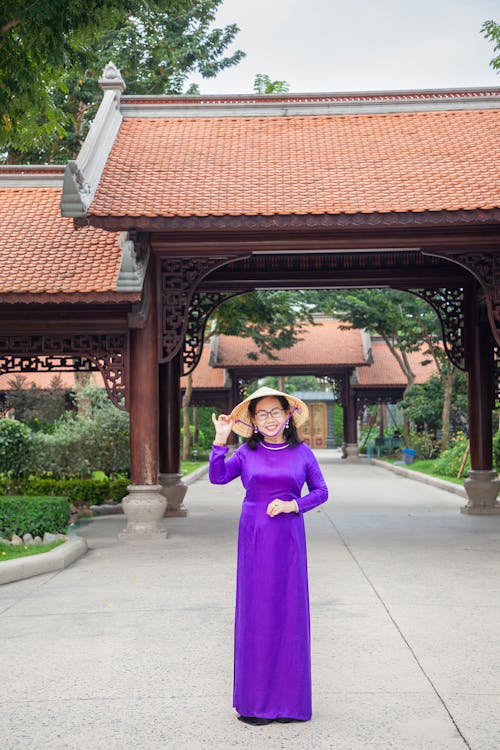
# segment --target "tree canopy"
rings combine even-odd
[[[234,23],[222,28],[211,28],[222,0],[91,0],[84,4],[71,0],[44,0],[36,3],[23,0],[12,4],[0,18],[0,144],[7,153],[9,162],[63,162],[76,155],[86,134],[88,124],[102,95],[97,80],[110,58],[121,71],[127,86],[127,94],[181,94],[191,73],[198,72],[205,78],[215,77],[221,70],[237,63],[245,54],[240,50],[225,56],[225,51],[235,38],[238,28]]]
[[[488,20],[483,25],[481,31],[486,38],[493,42],[494,46],[495,57],[490,61],[490,65],[495,71],[500,71],[500,25],[493,20]]]
[[[217,308],[215,315],[215,332],[249,338],[254,341],[259,351],[271,360],[276,359],[274,352],[280,349],[289,348],[299,341],[305,322],[312,322],[311,307],[305,291],[257,291],[229,299]],[[255,360],[259,357],[255,352],[249,352],[248,357]]]

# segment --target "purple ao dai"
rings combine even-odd
[[[213,484],[224,484],[240,476],[246,491],[242,506],[239,524],[236,591],[233,705],[239,714],[273,719],[280,717],[308,720],[312,716],[310,625],[306,543],[303,514],[327,500],[328,490],[314,454],[305,443],[279,450],[270,450],[259,444],[255,451],[243,445],[226,461],[227,446],[213,446],[210,459],[209,477]],[[275,498],[286,500],[296,499],[300,511],[271,517],[266,514],[267,505]],[[301,490],[305,482],[310,491],[301,498]]]

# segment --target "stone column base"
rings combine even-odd
[[[500,514],[500,504],[497,500],[498,492],[500,488],[500,482],[494,470],[470,470],[468,477],[465,481],[464,484],[469,500],[467,505],[461,507],[461,512],[466,514],[483,515]]]
[[[127,519],[127,526],[118,536],[120,540],[135,541],[166,539],[167,531],[161,520],[168,500],[160,494],[161,485],[129,485],[127,489],[129,494],[122,500],[123,511]]]
[[[355,461],[359,460],[359,447],[357,443],[346,443],[345,446],[346,459],[349,461]]]
[[[161,487],[161,495],[167,499],[167,505],[164,514],[165,517],[185,517],[189,514],[187,508],[184,506],[183,501],[187,491],[187,486],[182,483],[182,474],[179,473],[159,474],[159,480]]]

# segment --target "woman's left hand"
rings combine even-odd
[[[292,501],[284,501],[280,499],[275,499],[269,503],[267,507],[267,514],[272,517],[273,517],[282,513],[289,513],[295,511],[295,503]]]

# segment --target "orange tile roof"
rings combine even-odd
[[[220,389],[225,388],[226,372],[222,369],[217,369],[209,365],[210,349],[210,345],[206,344],[203,348],[199,363],[193,371],[192,376],[192,386],[196,389]],[[186,387],[187,378],[183,376],[180,382],[182,388]]]
[[[101,216],[187,217],[191,216],[340,214],[471,210],[500,208],[500,186],[497,166],[500,160],[499,109],[372,114],[246,117],[124,118],[88,215]]]
[[[406,387],[407,380],[393,355],[385,342],[372,340],[372,349],[373,363],[368,367],[361,368],[357,371],[359,387],[373,387],[396,386]],[[424,353],[425,346],[420,351],[409,353],[408,358],[413,371],[416,376],[416,384],[425,383],[436,371],[436,366],[431,357]],[[429,364],[423,366],[422,362],[431,360]]]
[[[0,295],[16,293],[44,294],[47,302],[47,294],[68,293],[101,293],[114,291],[120,267],[122,252],[117,243],[117,234],[91,227],[75,230],[72,220],[60,216],[61,188],[54,187],[14,188],[0,188],[0,234],[2,245],[0,256]]]
[[[235,336],[220,335],[215,367],[235,368],[260,366],[264,368],[269,366],[284,365],[296,366],[301,365],[341,366],[345,365],[353,367],[366,364],[361,331],[359,329],[341,330],[339,320],[321,320],[315,325],[306,325],[300,336],[301,340],[292,347],[274,352],[278,360],[272,360],[258,352],[257,347],[251,339]],[[250,359],[246,354],[250,352],[257,354],[257,360]]]

